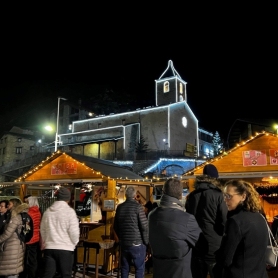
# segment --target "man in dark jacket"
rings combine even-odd
[[[181,202],[179,201],[182,197],[183,186],[180,180],[174,179],[168,179],[163,186],[163,194],[160,200],[160,205],[149,213],[149,232],[150,246],[152,251],[153,265],[153,278],[192,278],[190,266],[192,250],[202,233],[194,216],[186,212]]]
[[[145,266],[146,251],[146,247],[149,241],[148,238],[148,224],[146,216],[144,210],[143,206],[135,200],[136,192],[134,187],[128,187],[125,194],[126,198],[126,201],[118,205],[116,211],[114,223],[114,230],[119,238],[121,251],[121,278],[128,278],[130,266],[133,262],[135,269],[135,278],[144,278]]]
[[[216,167],[211,164],[207,164],[202,171],[204,175],[196,178],[195,189],[187,197],[185,208],[187,212],[194,215],[203,233],[203,235],[198,243],[197,248],[193,250],[192,259],[192,272],[193,278],[206,278],[209,272],[211,278],[213,277],[212,269],[215,263],[215,253],[220,247],[221,242],[227,217],[227,206],[224,201],[223,194],[220,188],[220,184],[218,180],[218,172]]]

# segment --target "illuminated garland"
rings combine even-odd
[[[260,133],[257,132],[255,136],[251,136],[251,138],[247,140],[237,144],[237,146],[227,151],[225,151],[217,156],[205,162],[190,170],[184,174],[185,176],[190,175],[194,175],[194,172],[203,168],[205,165],[210,164],[221,159],[222,159],[229,154],[237,150],[241,147],[261,136],[268,136],[270,135],[274,137],[278,137],[278,134],[274,134],[263,131]]]

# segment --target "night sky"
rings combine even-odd
[[[203,17],[204,11],[189,22],[178,18],[166,20],[152,18],[151,11],[142,17],[119,18],[109,13],[101,22],[96,18],[86,17],[79,11],[78,16],[59,14],[52,15],[51,19],[45,14],[38,14],[30,20],[22,21],[18,24],[5,29],[2,36],[2,49],[0,87],[1,96],[0,113],[0,130],[7,130],[11,124],[26,127],[36,126],[46,121],[50,111],[57,108],[57,97],[62,96],[75,103],[80,97],[85,103],[92,99],[96,86],[108,86],[119,93],[127,90],[138,104],[138,108],[142,107],[147,99],[149,103],[155,104],[155,82],[167,67],[168,60],[172,60],[175,68],[183,79],[187,82],[187,97],[188,103],[199,122],[199,126],[211,132],[219,131],[221,137],[225,139],[234,120],[246,118],[259,119],[278,119],[276,104],[277,94],[277,25],[270,14],[258,15],[257,13],[247,15],[242,11],[235,17],[226,14],[216,17]]]

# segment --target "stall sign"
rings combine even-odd
[[[269,150],[270,160],[270,165],[278,165],[278,150],[276,149],[271,149]]]
[[[247,167],[250,166],[266,166],[267,164],[267,160],[266,151],[264,150],[251,150],[247,151],[243,151],[242,153],[243,157],[243,166]]]
[[[77,174],[77,163],[73,162],[66,162],[64,163],[58,163],[51,166],[51,175],[64,175],[73,174]]]

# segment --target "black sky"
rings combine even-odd
[[[218,131],[224,139],[234,120],[240,118],[267,118],[278,119],[276,106],[277,92],[277,23],[271,12],[270,7],[263,11],[258,7],[252,11],[242,7],[242,11],[236,9],[234,14],[225,9],[222,13],[213,12],[207,15],[205,8],[194,16],[188,11],[181,16],[176,13],[172,16],[162,17],[157,15],[158,10],[145,10],[143,14],[129,6],[129,13],[122,12],[121,16],[112,9],[108,13],[94,9],[90,16],[86,7],[77,11],[72,6],[71,13],[66,13],[60,8],[54,12],[50,8],[48,13],[34,13],[19,21],[24,17],[10,19],[2,28],[2,49],[0,87],[2,101],[0,105],[1,129],[5,129],[9,123],[18,123],[22,125],[36,125],[45,120],[49,111],[57,108],[57,96],[63,96],[73,101],[79,98],[86,99],[91,98],[94,93],[93,88],[97,85],[107,85],[127,90],[133,94],[140,108],[141,100],[147,98],[154,101],[155,91],[155,82],[167,67],[168,59],[172,60],[175,68],[183,79],[187,82],[187,93],[188,103],[199,122],[199,126],[213,132]]]

